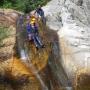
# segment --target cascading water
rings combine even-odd
[[[18,50],[20,54],[20,59],[21,57],[22,62],[24,62],[27,66],[28,67],[30,68],[32,72],[38,80],[40,82],[42,89],[43,90],[48,90],[48,87],[47,87],[39,74],[39,72],[32,63],[30,57],[29,56],[29,52],[30,54],[28,46],[26,45],[24,41],[25,39],[26,38],[22,36],[23,32],[20,30],[23,30],[25,28],[21,26],[23,25],[21,24],[19,18],[17,23],[20,23],[18,24],[19,28],[18,26],[19,33],[18,31],[19,35],[17,36],[17,40],[18,46],[17,46],[19,50]]]

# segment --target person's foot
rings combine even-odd
[[[39,49],[36,45],[36,50],[38,50]]]
[[[45,48],[45,45],[40,46],[43,48]]]

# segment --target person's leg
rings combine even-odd
[[[29,32],[28,37],[29,41],[32,40],[32,37],[30,33]]]
[[[44,46],[43,45],[41,41],[41,37],[40,39],[39,35],[36,35],[37,42],[38,42],[40,47]]]
[[[41,47],[40,46],[37,40],[35,35],[34,34],[33,39],[34,43],[36,47],[37,48]]]

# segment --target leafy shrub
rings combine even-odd
[[[1,0],[0,3],[0,7],[3,8],[10,8],[22,11],[27,13],[34,9],[40,4],[40,5],[44,5],[49,1],[51,0]]]

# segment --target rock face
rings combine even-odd
[[[49,43],[47,43],[47,37],[44,37],[45,32],[41,32],[44,31],[42,30],[47,28],[43,28],[43,27],[42,23],[39,28],[40,30],[40,34],[42,38],[45,38],[44,41],[45,42],[49,45],[47,48],[43,48],[38,50],[36,50],[35,45],[27,40],[26,35],[26,29],[25,31],[24,26],[20,21],[21,18],[19,18],[17,13],[13,11],[13,15],[15,15],[16,13],[17,17],[15,18],[14,16],[12,17],[11,18],[12,14],[11,10],[9,16],[4,10],[5,14],[2,14],[0,18],[1,26],[7,26],[7,27],[6,31],[10,26],[10,30],[11,30],[9,34],[12,35],[8,38],[5,37],[5,39],[3,41],[5,45],[5,47],[0,48],[0,80],[0,86],[2,85],[2,87],[0,87],[0,89],[4,87],[8,90],[14,90],[18,89],[19,90],[24,90],[22,89],[28,90],[28,89],[32,90],[33,87],[33,90],[41,90],[41,88],[45,88],[43,89],[47,90],[48,85],[47,87],[46,83],[49,83],[49,79],[48,77],[50,73],[48,75],[48,60],[50,55],[51,49]],[[20,55],[22,50],[24,51],[24,54],[21,55],[24,57],[23,55],[25,54],[26,58],[22,58],[21,57]],[[21,85],[24,83],[26,85]],[[3,53],[2,55],[1,53],[2,51]],[[5,87],[5,83],[6,83],[6,87]],[[14,18],[15,20],[15,21],[13,20]],[[19,57],[17,56],[20,56],[20,59]],[[6,23],[9,22],[11,23]],[[23,19],[25,20],[25,18]],[[14,25],[13,23],[14,21]],[[25,23],[27,22],[23,22]],[[14,27],[14,31],[13,29]],[[2,83],[1,81],[2,79]],[[8,45],[9,44],[11,45]]]
[[[84,73],[86,74],[90,74],[90,0],[52,0],[44,7],[42,8],[44,9],[47,20],[47,26],[52,29],[57,31],[57,33],[59,37],[60,49],[61,51],[60,55],[62,58],[61,60],[61,58],[57,61],[60,61],[63,67],[66,72],[69,79],[73,82],[75,79],[76,81],[76,77]],[[58,72],[60,72],[59,69]]]
[[[12,58],[12,55],[13,49],[15,45],[16,37],[15,36],[16,32],[16,28],[15,27],[16,21],[18,17],[18,14],[13,11],[15,10],[10,11],[12,10],[6,10],[5,8],[4,13],[2,9],[0,9],[0,27],[5,28],[6,31],[4,32],[7,32],[7,37],[4,37],[6,38],[2,40],[3,45],[4,46],[0,47],[0,61],[2,61]]]

